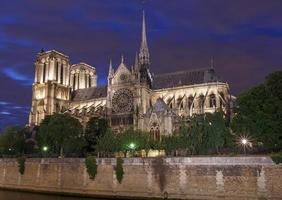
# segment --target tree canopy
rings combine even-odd
[[[237,98],[237,107],[235,110],[235,116],[232,125],[232,129],[239,135],[248,135],[256,142],[262,144],[266,147],[271,148],[278,148],[282,146],[282,79],[282,71],[278,71],[271,74],[267,76],[263,84],[252,88],[246,91],[241,93]]]
[[[7,127],[0,136],[0,150],[2,154],[20,154],[24,153],[25,140],[24,136],[24,132],[22,128],[18,126],[9,126],[11,127]]]
[[[87,150],[90,151],[94,151],[98,141],[98,137],[99,138],[105,135],[109,128],[109,125],[107,120],[103,118],[93,117],[86,123],[85,134],[84,134],[87,144]]]
[[[83,130],[82,126],[79,121],[68,114],[54,114],[54,115],[46,117],[42,122],[40,126],[39,131],[38,139],[40,147],[43,148],[44,146],[48,147],[49,151],[52,153],[59,154],[63,157],[63,153],[79,153],[85,145],[85,140],[83,136]]]

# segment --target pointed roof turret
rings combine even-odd
[[[121,56],[121,63],[124,63],[124,57],[122,53]]]
[[[141,65],[149,65],[149,52],[147,43],[146,30],[145,13],[143,9],[142,29],[141,46],[140,45],[139,60]]]
[[[135,70],[138,70],[139,66],[139,64],[138,55],[136,51],[135,60],[134,66]]]
[[[214,57],[212,55],[210,62],[210,68],[213,69],[214,69]]]
[[[109,68],[108,77],[111,77],[114,73],[114,71],[112,65],[112,61],[110,58]]]

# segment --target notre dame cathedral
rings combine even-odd
[[[35,65],[35,77],[32,89],[32,105],[29,120],[30,124],[39,125],[46,115],[51,115],[55,113],[69,113],[84,124],[93,116],[102,117],[107,118],[112,129],[118,131],[130,126],[153,133],[155,139],[159,139],[163,135],[171,134],[176,130],[182,120],[188,120],[193,114],[197,114],[221,110],[227,114],[230,112],[231,97],[228,84],[220,80],[216,74],[212,66],[208,68],[174,72],[164,74],[152,75],[150,71],[150,56],[146,36],[146,30],[145,17],[143,12],[142,33],[141,44],[139,52],[135,59],[135,63],[130,67],[127,65],[122,57],[119,65],[115,70],[110,61],[108,76],[108,86],[97,86],[97,75],[94,67],[85,63],[71,64],[68,56],[54,50],[38,53]]]

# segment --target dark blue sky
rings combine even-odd
[[[141,33],[142,1],[138,0],[49,0],[0,0],[0,130],[7,125],[14,124],[24,125],[27,121],[31,102],[31,85],[33,80],[35,55],[42,49],[55,49],[70,56],[71,64],[82,61],[95,66],[98,72],[99,84],[105,84],[105,78],[108,68],[109,59],[112,58],[116,67],[120,61],[120,54],[124,54],[128,66],[133,63],[135,53],[139,47]],[[233,94],[237,94],[241,91],[261,82],[266,74],[282,68],[282,0],[154,0],[147,0],[145,6],[147,21],[147,31],[151,56],[151,70],[155,73],[168,72],[178,70],[200,68],[209,66],[211,56],[213,56],[217,73],[229,83]]]

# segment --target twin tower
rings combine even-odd
[[[45,51],[42,50],[37,56],[35,64],[35,75],[34,82],[32,86],[32,102],[31,111],[29,117],[29,123],[38,125],[44,119],[46,115],[63,112],[67,110],[71,101],[73,92],[82,89],[94,87],[97,87],[97,76],[95,68],[85,63],[71,64],[68,56],[61,53],[55,50]],[[146,36],[145,15],[143,11],[142,33],[142,37],[140,49],[138,57],[136,59],[138,70],[140,73],[140,79],[145,82],[150,80],[150,74],[148,68],[150,62],[149,57],[149,53]],[[109,75],[111,70],[110,68]]]

